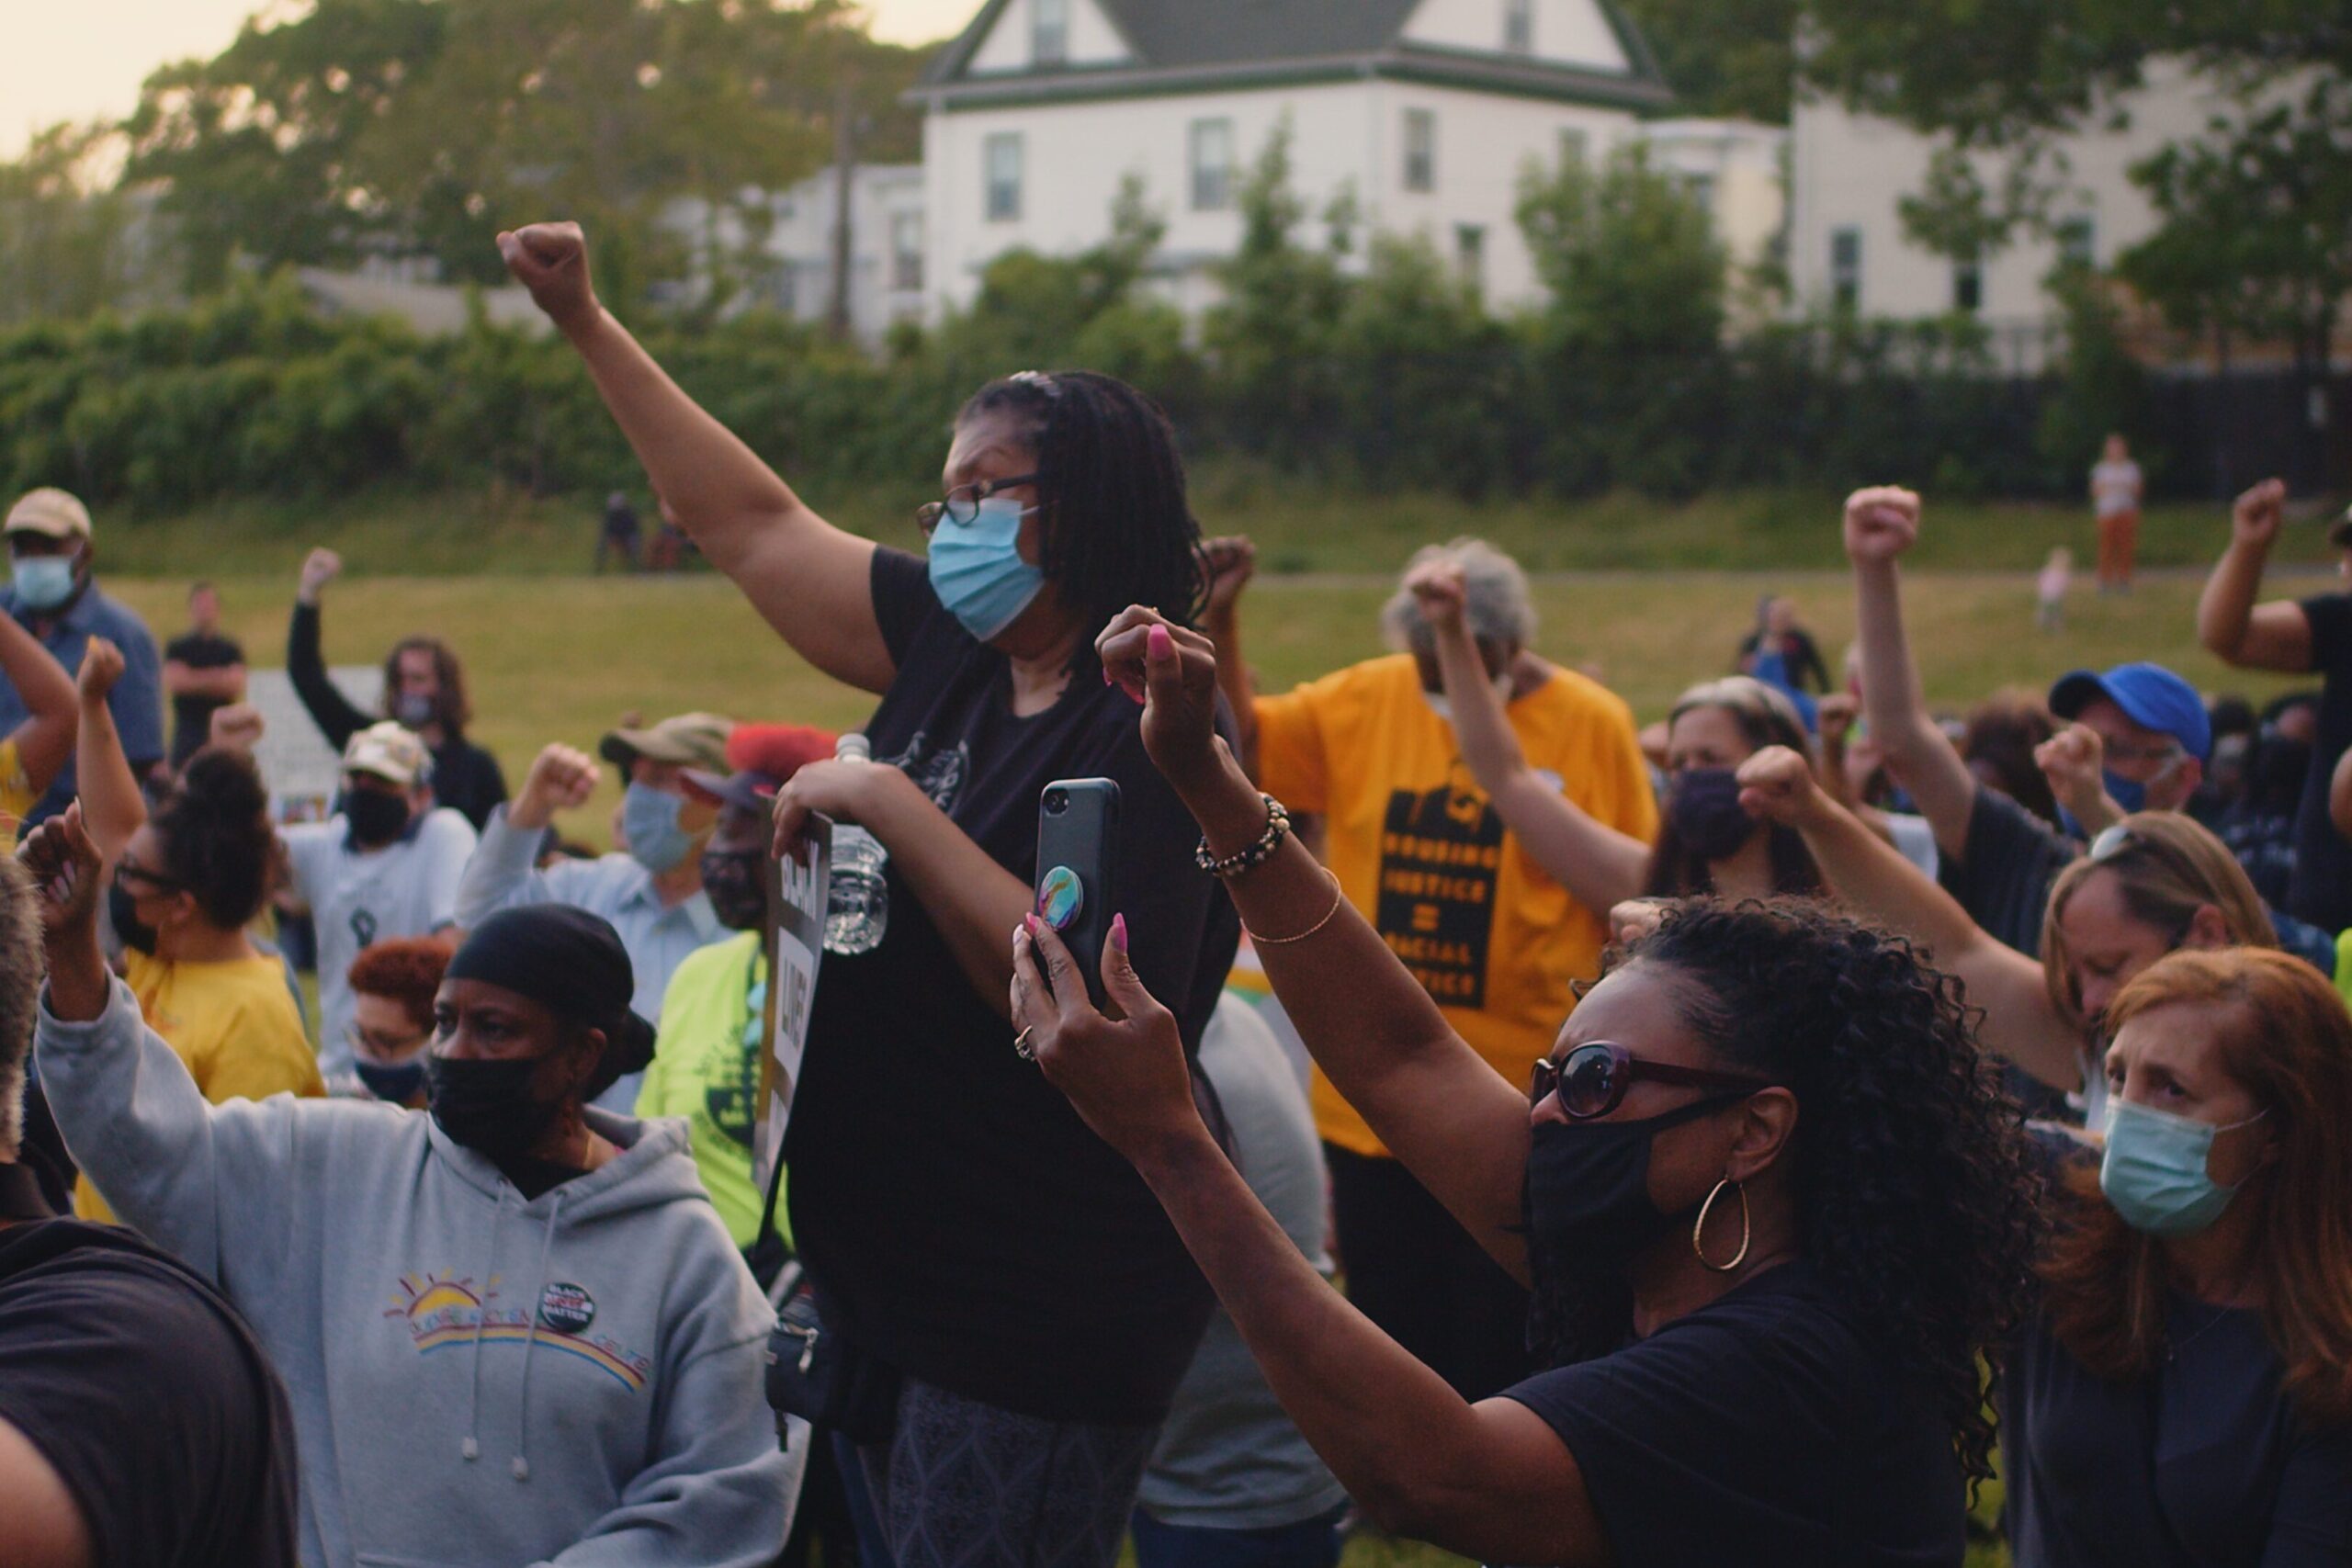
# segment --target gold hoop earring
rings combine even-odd
[[[1738,1269],[1748,1254],[1752,1239],[1752,1224],[1744,1185],[1725,1178],[1718,1182],[1702,1205],[1693,1227],[1692,1243],[1694,1253],[1703,1267],[1717,1273],[1730,1273]],[[1703,1229],[1713,1204],[1726,1187],[1734,1189],[1739,1199],[1742,1220],[1742,1236],[1737,1251],[1728,1262],[1719,1265],[1707,1258],[1702,1246]]]

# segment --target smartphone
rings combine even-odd
[[[1034,891],[1036,914],[1054,927],[1084,976],[1090,998],[1099,1009],[1105,1004],[1100,972],[1102,954],[1116,908],[1113,871],[1116,863],[1121,790],[1114,780],[1098,778],[1054,781],[1041,791]]]

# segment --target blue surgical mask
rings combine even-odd
[[[666,873],[681,863],[695,846],[695,836],[681,827],[680,817],[684,802],[679,796],[634,781],[626,787],[622,811],[622,827],[631,856],[656,876]]]
[[[2127,815],[2146,810],[2148,784],[2125,778],[2109,770],[2102,770],[2102,784],[2107,795]],[[2078,818],[2063,806],[2060,809],[2061,827],[2078,840],[2091,837]]]
[[[21,607],[39,612],[57,608],[72,596],[74,585],[74,562],[69,556],[45,556],[22,558],[13,562],[13,590]]]
[[[1034,601],[1046,581],[1043,570],[1021,558],[1017,545],[1022,520],[1029,512],[1016,499],[992,497],[979,502],[977,518],[967,525],[943,520],[931,537],[928,555],[929,581],[944,606],[976,639],[985,643],[1007,629]]]
[[[2138,1232],[2163,1239],[2198,1235],[2217,1221],[2238,1190],[2214,1182],[2208,1172],[2208,1157],[2218,1133],[2258,1121],[2267,1111],[2239,1122],[2219,1126],[2114,1098],[2109,1100],[2100,1183],[2103,1193],[2127,1224]]]

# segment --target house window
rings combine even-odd
[[[1405,190],[1416,192],[1434,192],[1436,181],[1436,128],[1434,111],[1416,108],[1404,112],[1404,157],[1403,180]]]
[[[1523,54],[1532,51],[1532,0],[1504,0],[1504,47],[1507,51]]]
[[[1952,305],[1955,311],[1973,315],[1981,310],[1983,302],[1983,275],[1981,262],[1973,259],[1955,262],[1952,276]]]
[[[1233,204],[1233,127],[1230,118],[1206,118],[1191,122],[1189,142],[1191,204],[1194,210],[1210,211],[1226,209]]]
[[[1851,310],[1859,309],[1861,295],[1862,238],[1860,230],[1849,227],[1833,231],[1830,235],[1830,286],[1833,301],[1839,310]]]
[[[1682,182],[1684,194],[1702,212],[1707,215],[1712,229],[1715,216],[1717,187],[1716,176],[1709,174],[1698,174],[1686,176]]]
[[[1589,144],[1588,133],[1580,128],[1566,128],[1559,132],[1559,159],[1563,169],[1581,169],[1587,166],[1589,155]]]
[[[1461,280],[1471,288],[1483,289],[1485,281],[1486,245],[1487,231],[1484,225],[1460,224],[1455,227],[1456,266]]]
[[[891,257],[891,288],[900,292],[917,292],[923,288],[923,217],[919,212],[902,212],[892,216],[890,226]]]
[[[2098,265],[2095,220],[2087,215],[2078,215],[2063,221],[2057,228],[2056,236],[2061,263],[2070,267],[2093,268]]]
[[[1069,0],[1032,0],[1033,51],[1035,63],[1041,65],[1061,64],[1068,61],[1069,23]]]
[[[1019,132],[991,134],[985,140],[984,150],[987,219],[991,221],[1015,221],[1021,218],[1023,162],[1023,138]]]

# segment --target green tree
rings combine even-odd
[[[20,159],[0,165],[0,327],[25,321],[74,318],[123,300],[139,280],[128,245],[130,215],[123,198],[100,187],[89,175],[94,158],[108,145],[111,132],[107,126],[60,124],[37,133]]]
[[[1797,0],[1619,0],[1624,11],[1640,28],[1686,112],[1749,118],[1769,123],[1787,123],[1796,65],[1792,46],[1801,10]]]

